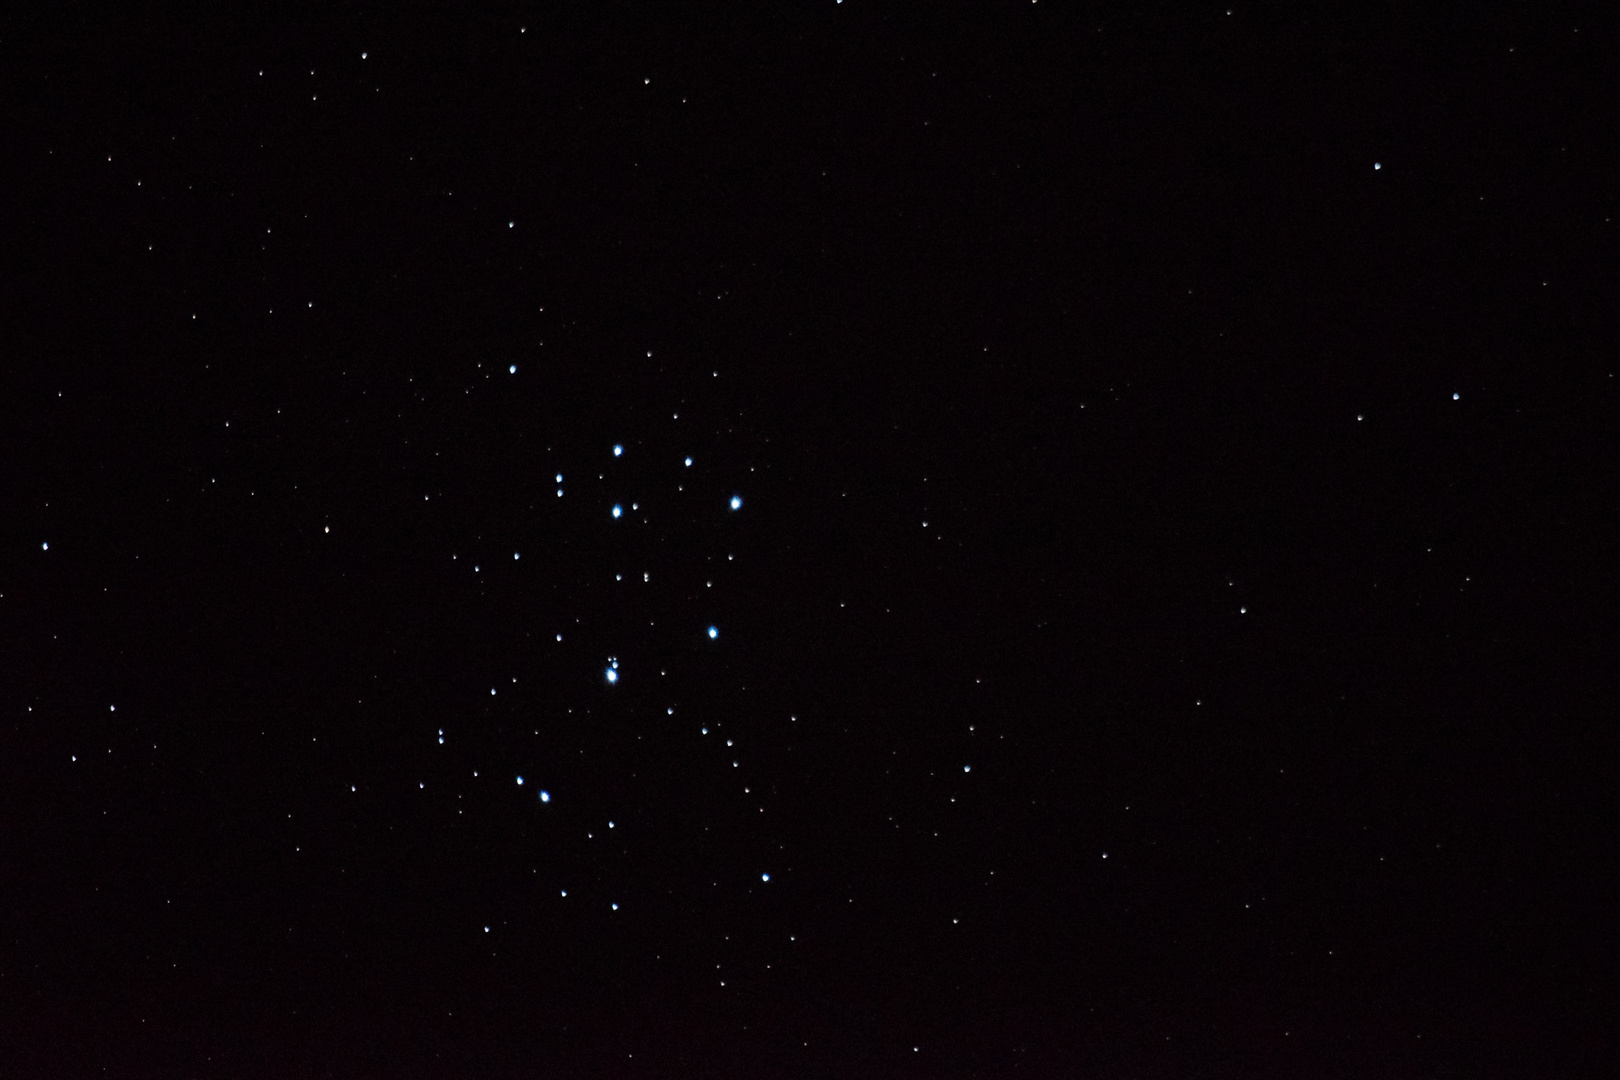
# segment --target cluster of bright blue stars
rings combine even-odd
[[[618,684],[620,673],[620,666],[617,657],[609,657],[603,672],[605,682],[611,686]],[[739,511],[744,504],[741,494],[732,494],[727,502],[732,511]],[[624,517],[625,509],[621,503],[611,504],[610,513],[613,519]],[[554,474],[558,498],[564,495],[564,475],[560,472]],[[709,640],[718,640],[719,632],[717,625],[708,625],[705,632]],[[552,801],[551,792],[542,789],[537,792],[539,802],[548,804]],[[611,447],[611,455],[616,458],[624,456],[624,445],[614,443]],[[444,745],[446,740],[444,730],[440,728],[437,732],[438,745]],[[688,455],[682,458],[684,467],[691,468],[694,464],[694,459]],[[521,788],[526,782],[524,775],[515,775],[515,784]],[[770,873],[761,873],[760,879],[763,884],[771,881]],[[515,561],[521,559],[521,552],[514,551],[512,556]],[[516,375],[516,364],[509,366],[509,373]],[[564,635],[556,633],[556,641],[560,643]],[[708,734],[708,728],[705,724],[702,728],[702,734]],[[672,706],[667,711],[671,716],[675,712]],[[648,574],[643,574],[643,581],[649,580]],[[568,892],[562,889],[561,896],[566,897]],[[491,687],[490,694],[495,696],[496,690]],[[619,909],[616,903],[611,905],[613,910]],[[640,504],[632,504],[632,509],[637,509]],[[609,821],[609,828],[613,828],[613,823]]]

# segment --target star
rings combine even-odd
[[[742,504],[742,498],[738,495],[734,495],[730,501],[730,508],[735,511],[741,508]]]
[[[714,626],[710,626],[707,631],[708,637],[715,640],[718,636],[718,629]]]

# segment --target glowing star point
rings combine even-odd
[[[714,626],[710,626],[707,631],[707,634],[710,639],[717,639],[718,635],[718,629]]]
[[[623,452],[623,446],[615,444],[612,448],[612,454],[616,457],[622,456]]]
[[[742,498],[738,495],[733,495],[730,501],[730,508],[735,511],[740,509],[743,503]]]
[[[619,678],[618,673],[611,665],[605,672],[606,681],[610,684],[616,684]]]
[[[616,519],[621,517],[623,512],[622,507],[618,505],[614,505],[611,510],[612,517]]]
[[[542,790],[539,794],[539,800],[543,803],[549,803],[551,797],[550,796],[548,791]]]

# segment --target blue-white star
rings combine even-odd
[[[735,511],[741,508],[742,504],[742,498],[738,495],[734,495],[730,501],[730,508]]]
[[[710,626],[707,631],[708,637],[715,640],[718,636],[718,629],[714,626]]]

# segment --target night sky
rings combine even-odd
[[[1395,5],[1178,8],[816,1],[688,10],[669,4],[287,6],[276,21],[181,9],[0,19],[0,104],[0,1075],[22,1077],[1598,1077],[1620,1063],[1616,565],[1620,46],[1607,23],[1561,5],[1486,5],[1442,17]]]

